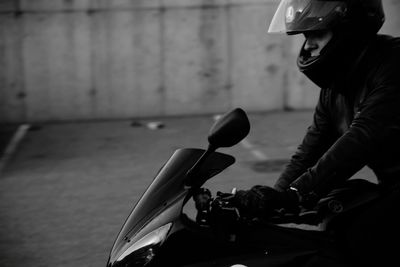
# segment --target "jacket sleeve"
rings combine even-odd
[[[300,193],[304,195],[312,193],[313,195],[320,196],[326,193],[335,185],[349,178],[368,163],[372,156],[383,147],[389,147],[400,135],[400,68],[397,66],[400,59],[400,53],[395,54],[377,69],[373,77],[368,83],[369,90],[363,102],[360,106],[349,128],[322,156],[316,163],[290,185],[297,188]]]
[[[289,163],[281,174],[274,186],[278,191],[282,191],[288,189],[291,183],[301,175],[309,168],[313,166],[333,142],[329,137],[330,127],[329,117],[325,106],[328,96],[326,91],[322,90],[321,91],[317,105],[314,111],[312,124],[308,128],[306,133],[301,143],[292,157]]]

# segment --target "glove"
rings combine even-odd
[[[269,186],[264,186],[258,185],[253,187],[249,190],[240,190],[236,192],[233,199],[233,203],[239,210],[241,214],[249,216],[262,217],[270,217],[275,211],[280,209],[284,209],[288,212],[297,214],[300,210],[299,203],[299,199],[297,194],[294,190],[289,190],[280,192]]]

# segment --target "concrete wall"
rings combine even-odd
[[[266,35],[267,26],[279,1],[272,0],[0,0],[0,122],[7,122],[120,118],[223,112],[232,107],[240,106],[250,111],[281,109],[285,107],[308,108],[314,105],[318,90],[299,74],[294,63],[301,37],[295,38],[282,35]],[[400,24],[395,11],[400,10],[397,1],[387,1],[391,14],[395,19],[390,22],[387,31],[392,33]]]

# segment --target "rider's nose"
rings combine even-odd
[[[307,38],[304,46],[304,50],[307,50],[305,51],[310,52],[314,50],[318,49],[318,45],[317,42],[316,42],[312,39],[311,38]]]

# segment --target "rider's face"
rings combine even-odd
[[[333,34],[332,31],[312,31],[310,32],[305,32],[304,35],[306,39],[305,45],[304,48],[307,52],[309,52],[312,57],[320,55],[321,50],[325,47],[332,38]]]

